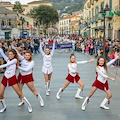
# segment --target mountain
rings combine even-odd
[[[53,4],[56,9],[61,11],[60,14],[63,13],[67,13],[71,14],[71,13],[79,10],[83,8],[83,1],[85,0],[50,0],[48,1],[53,2]]]

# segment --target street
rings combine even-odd
[[[17,105],[20,101],[17,95],[12,88],[12,87],[6,89],[5,94],[5,99],[7,107],[7,110],[3,113],[0,114],[0,120],[96,120],[120,120],[120,97],[119,93],[120,89],[120,70],[118,67],[116,80],[115,82],[109,81],[109,85],[113,95],[111,101],[110,106],[110,110],[105,110],[100,108],[99,106],[104,98],[106,97],[106,95],[103,91],[99,90],[96,91],[96,92],[90,100],[90,101],[87,107],[86,111],[82,111],[81,106],[83,102],[83,100],[75,99],[75,95],[78,88],[78,84],[72,84],[72,82],[68,88],[62,93],[60,101],[56,99],[56,94],[61,86],[65,83],[65,79],[68,73],[68,70],[67,65],[69,62],[69,57],[71,53],[72,52],[68,53],[62,52],[64,53],[58,53],[58,51],[56,50],[52,61],[53,65],[54,72],[53,73],[51,85],[51,91],[50,96],[46,96],[45,91],[45,86],[44,77],[42,71],[42,56],[39,54],[34,54],[33,58],[35,62],[34,73],[34,79],[35,79],[34,83],[36,88],[40,93],[45,103],[45,107],[40,107],[39,102],[33,94],[28,88],[25,84],[23,91],[23,92],[30,102],[33,108],[33,112],[32,113],[28,113],[26,104],[21,107],[17,107]],[[96,64],[96,60],[93,62],[88,64],[78,65],[78,70],[80,73],[81,80],[83,80],[85,87],[82,93],[85,99],[86,95],[90,92],[91,88],[93,82],[94,82],[96,76],[95,71]],[[92,59],[88,56],[79,52],[75,52],[76,58],[77,56],[77,61],[87,60]],[[117,67],[111,68],[110,66],[108,69],[108,75],[112,77],[115,77]],[[0,79],[2,79],[3,75],[4,74],[0,74]],[[17,70],[17,74],[18,76],[18,72]],[[1,103],[0,106],[1,108]]]

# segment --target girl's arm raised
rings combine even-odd
[[[115,62],[115,61],[119,59],[119,56],[117,57],[116,58],[112,60],[107,63],[107,66],[109,66]]]
[[[87,61],[77,61],[77,64],[82,64],[89,63],[94,61],[93,57],[91,60]]]
[[[3,48],[0,48],[0,52],[3,57],[5,60],[7,62],[9,58],[5,55],[2,49]]]
[[[52,56],[53,56],[55,49],[55,45],[56,39],[54,39],[53,44],[51,55]]]
[[[43,57],[45,55],[44,51],[42,49],[42,42],[40,40],[40,51]]]
[[[13,45],[12,48],[13,49],[15,49],[18,55],[20,61],[22,61],[24,59],[24,55],[23,57]]]

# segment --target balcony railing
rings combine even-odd
[[[115,7],[115,11],[118,11],[116,10],[120,11],[120,5],[119,5]]]
[[[18,26],[16,25],[1,25],[1,29],[4,30],[12,30],[12,28],[16,28]]]

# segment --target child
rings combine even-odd
[[[106,60],[104,56],[99,56],[97,61],[96,74],[97,75],[96,78],[95,82],[93,83],[91,92],[89,94],[85,99],[82,105],[82,108],[80,109],[85,110],[86,108],[86,106],[89,101],[89,99],[95,92],[98,88],[106,92],[107,96],[103,101],[100,106],[100,107],[104,109],[109,110],[109,107],[105,106],[105,105],[109,100],[112,96],[112,94],[109,88],[108,81],[107,79],[109,79],[113,81],[115,81],[115,79],[107,76],[106,74],[107,68],[107,66],[111,65],[113,63],[118,59],[120,58],[118,57],[107,63],[106,64]]]
[[[19,58],[19,59],[21,62],[21,66],[18,66],[18,70],[19,68],[20,70],[18,77],[18,84],[21,91],[21,93],[24,85],[25,83],[28,87],[33,93],[37,98],[39,100],[40,104],[43,108],[44,104],[44,102],[42,98],[36,89],[34,85],[33,71],[34,63],[33,59],[32,58],[32,54],[28,49],[25,53],[25,57],[24,57],[21,55],[20,54],[14,46],[12,46],[13,50],[14,48],[18,54]],[[18,105],[19,107],[24,104],[24,101],[21,101]]]
[[[79,99],[83,99],[82,95],[81,97],[80,94],[84,87],[84,83],[83,82],[80,78],[79,73],[77,70],[77,64],[80,64],[89,63],[95,60],[93,59],[92,59],[88,61],[80,61],[76,62],[76,56],[73,54],[71,54],[70,57],[70,63],[68,65],[68,69],[69,73],[66,79],[66,82],[62,88],[60,88],[56,96],[56,97],[59,101],[61,92],[63,92],[63,91],[70,83],[71,81],[73,84],[75,79],[76,83],[77,83],[80,85],[80,89],[79,87],[78,90],[75,96],[75,98]]]
[[[88,56],[89,52],[89,47],[87,43],[86,45],[86,53]]]
[[[41,45],[42,40],[40,40],[40,51],[43,57],[43,65],[42,72],[44,73],[45,83],[46,91],[46,95],[49,96],[50,88],[51,77],[53,72],[52,63],[52,58],[54,53],[55,47],[56,38],[55,40],[54,38],[52,51],[50,54],[50,49],[48,48],[46,48],[46,55],[44,52],[42,48],[42,43]]]
[[[4,112],[6,110],[6,106],[4,98],[4,93],[7,86],[12,86],[15,91],[22,100],[26,103],[28,107],[28,111],[31,113],[32,112],[32,108],[26,97],[25,98],[23,94],[19,89],[19,88],[17,84],[16,73],[16,67],[18,64],[19,59],[18,58],[17,52],[13,49],[9,51],[9,58],[4,54],[2,49],[0,47],[0,52],[7,63],[3,65],[0,66],[0,68],[5,68],[6,66],[6,70],[5,73],[1,82],[0,89],[0,101],[2,105],[2,110],[1,108],[0,113]]]
[[[114,59],[115,57],[115,50],[112,48],[109,53],[109,57],[110,61]],[[113,63],[111,66],[112,67],[114,67]]]

